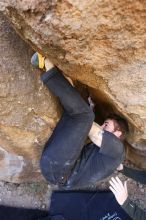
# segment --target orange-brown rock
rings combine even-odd
[[[39,78],[40,72],[31,67],[30,59],[33,52],[24,41],[23,42],[10,26],[7,20],[0,14],[0,88],[0,180],[15,182],[20,182],[38,180],[40,179],[39,160],[42,150],[44,142],[50,135],[59,117],[59,113],[60,111],[58,107],[57,101],[47,89],[40,83]]]
[[[27,1],[7,0],[0,3],[0,9],[9,19],[20,36],[32,46],[36,50],[47,56],[68,75],[75,79],[77,79],[90,87],[90,92],[95,100],[99,103],[99,111],[101,115],[107,114],[107,111],[114,111],[126,117],[130,125],[130,134],[128,138],[129,143],[135,147],[144,151],[146,142],[146,19],[145,15],[146,9],[146,1],[138,0],[133,1],[129,0],[122,1],[118,0],[106,0],[98,1],[94,0],[88,1],[71,0],[61,1],[54,0],[50,1],[46,0],[33,0]],[[131,155],[135,164],[139,158],[136,159]]]

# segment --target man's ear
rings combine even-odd
[[[114,133],[115,136],[119,138],[121,137],[122,133],[122,132],[118,130],[117,129]]]

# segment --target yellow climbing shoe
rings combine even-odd
[[[45,57],[43,57],[40,53],[36,52],[37,53],[34,53],[31,59],[31,64],[36,67],[42,69],[46,68],[45,67]]]

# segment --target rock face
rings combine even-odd
[[[0,179],[6,181],[19,182],[30,181],[40,179],[39,160],[41,153],[43,144],[51,132],[54,127],[59,116],[58,102],[52,95],[39,81],[39,71],[33,69],[30,63],[30,59],[33,52],[16,34],[7,21],[1,14],[0,19],[0,70],[1,68],[0,75]]]
[[[128,142],[138,149],[145,151],[146,137],[146,19],[145,15],[146,11],[146,1],[137,0],[133,1],[129,0],[124,1],[116,0],[89,1],[87,0],[82,1],[74,0],[59,1],[55,0],[50,1],[46,0],[33,0],[27,1],[8,0],[0,2],[0,9],[9,19],[20,36],[31,45],[34,49],[40,51],[44,56],[48,57],[68,75],[89,86],[89,90],[94,100],[99,103],[99,113],[104,116],[113,110],[127,118],[130,125],[130,134],[128,138]],[[11,68],[3,71],[6,76],[2,85],[2,97],[4,107],[6,98],[8,99],[7,104],[9,107],[2,115],[1,129],[5,138],[5,131],[13,133],[19,137],[19,133],[26,137],[26,131],[30,141],[29,150],[31,144],[37,136],[33,130],[35,126],[37,133],[41,127],[40,123],[49,123],[43,120],[41,115],[49,115],[46,111],[48,105],[45,100],[43,88],[40,96],[40,88],[37,84],[36,79],[30,72],[31,68],[28,63],[28,58],[25,45],[20,50],[20,56],[17,47],[20,42],[14,42],[13,50],[17,51],[15,62],[15,67],[10,55],[8,54],[5,59],[10,60],[13,64],[13,69],[18,69],[15,73],[13,83],[12,78],[8,79],[11,73]],[[11,102],[8,96],[11,91],[16,102]],[[137,163],[136,159],[133,155],[128,154],[128,158]],[[53,115],[47,117],[54,119],[56,106],[54,104],[53,111]],[[17,145],[24,143],[20,137],[17,141]],[[23,90],[24,94],[18,98],[17,93]],[[28,80],[24,85],[23,74]],[[11,86],[7,87],[6,81],[11,82]],[[22,129],[25,135],[22,134],[19,129]],[[22,99],[26,104],[21,105]],[[14,83],[16,79],[20,83]],[[39,91],[36,95],[35,89]],[[29,100],[25,97],[29,95]],[[29,113],[27,109],[32,109]],[[17,102],[17,108],[14,106]],[[29,104],[32,107],[28,108]],[[146,167],[146,164],[142,167]]]

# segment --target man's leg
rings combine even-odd
[[[86,102],[82,98],[75,89],[66,79],[60,72],[56,67],[55,67],[45,73],[41,77],[41,79],[48,88],[59,98],[64,110],[63,114],[55,129],[54,130],[52,135],[47,142],[43,151],[40,163],[42,173],[48,182],[55,184],[63,184],[66,180],[65,178],[71,173],[71,169],[74,167],[75,163],[79,157],[84,144],[84,142],[88,134],[94,119],[94,114]]]

